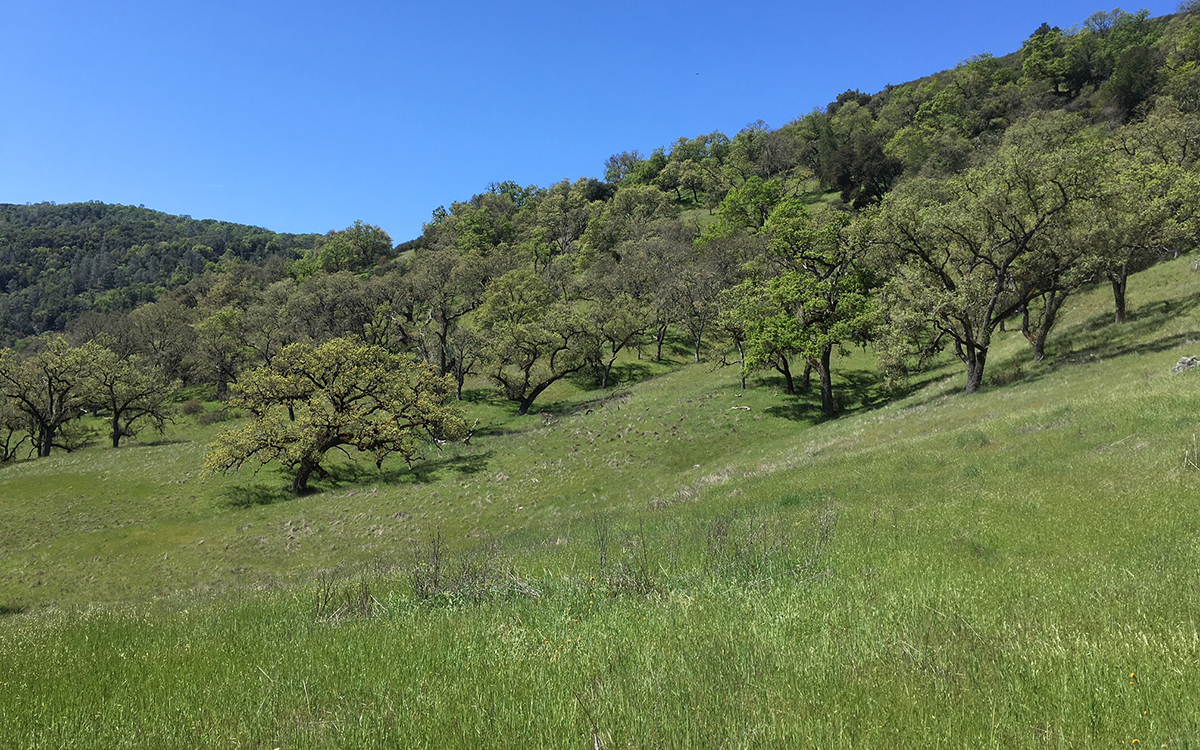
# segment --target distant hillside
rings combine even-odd
[[[223,260],[262,264],[272,257],[293,259],[314,246],[317,235],[280,234],[255,226],[177,216],[139,207],[92,202],[64,204],[0,205],[0,341],[10,343],[17,338],[61,329],[73,318],[90,309],[129,311],[141,303],[154,300],[164,289],[175,287],[210,269]]]

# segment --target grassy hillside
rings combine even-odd
[[[472,392],[468,418],[480,422],[470,446],[445,447],[413,471],[344,465],[318,494],[290,500],[285,479],[271,472],[200,479],[204,443],[222,426],[179,425],[161,440],[61,455],[0,470],[0,743],[23,747],[448,747],[749,747],[788,746],[1013,747],[1189,746],[1200,733],[1200,636],[1194,607],[1200,580],[1200,460],[1196,439],[1200,373],[1170,374],[1178,357],[1200,353],[1200,277],[1181,259],[1140,274],[1131,281],[1132,322],[1113,326],[1104,288],[1075,298],[1042,364],[1034,365],[1019,333],[1002,334],[989,363],[995,383],[978,396],[961,397],[961,369],[948,361],[889,403],[878,390],[869,355],[857,353],[837,364],[846,416],[822,422],[814,397],[788,398],[769,379],[742,393],[732,369],[625,361],[623,386],[602,402],[566,382],[547,395],[549,416],[517,417],[483,390]]]

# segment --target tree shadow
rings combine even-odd
[[[870,370],[861,369],[836,372],[840,383],[835,384],[835,396],[846,411],[863,411],[876,409],[906,397],[916,390],[917,384],[911,382],[888,389],[884,387],[884,380],[880,373]]]
[[[635,361],[615,365],[611,374],[609,383],[609,387],[626,386],[642,382],[654,377],[653,368],[650,364]]]
[[[518,415],[518,403],[501,398],[496,404],[507,411],[507,418],[500,423],[474,428],[474,436],[493,437],[522,434],[527,432],[535,426],[532,420],[538,420],[543,425],[549,425],[566,416],[571,416],[598,405],[604,404],[616,397],[623,397],[624,391],[600,391],[588,377],[586,381],[593,394],[583,393],[570,398],[551,401],[536,401],[526,415]]]
[[[427,484],[437,481],[442,472],[452,472],[459,476],[468,476],[486,471],[490,459],[494,454],[492,450],[464,455],[450,456],[419,461],[410,466],[402,464],[380,470],[372,465],[358,462],[335,465],[328,470],[329,476],[325,481],[334,486],[362,484],[381,481],[387,484]]]
[[[806,400],[801,400],[801,396],[789,396],[789,401],[783,404],[766,408],[765,413],[771,416],[797,422],[802,422],[810,424],[817,424],[827,419],[821,409],[819,404]]]
[[[674,364],[678,360],[684,363],[695,363],[695,345],[694,340],[668,336],[670,337],[664,342],[663,353],[663,361]],[[702,347],[702,357],[704,352]]]
[[[1064,346],[1073,354],[1105,358],[1134,353],[1139,354],[1159,352],[1176,346],[1187,338],[1197,334],[1194,330],[1171,336],[1154,338],[1154,334],[1162,328],[1168,321],[1193,312],[1200,306],[1200,293],[1186,297],[1148,302],[1132,310],[1124,323],[1115,323],[1111,312],[1093,316],[1078,327],[1080,334],[1062,336],[1058,345]],[[1114,331],[1120,335],[1113,336]]]
[[[228,487],[220,493],[226,507],[237,509],[245,509],[273,504],[290,500],[297,496],[292,494],[287,486],[272,486],[256,484],[256,485]]]
[[[24,605],[2,604],[4,605],[0,605],[0,617],[16,615],[21,614],[27,611],[28,607]]]
[[[121,447],[122,449],[127,448],[133,449],[173,445],[187,443],[192,441],[182,439],[161,437],[147,440],[136,439],[127,443],[123,441]]]
[[[508,420],[519,417],[517,411],[519,407],[518,403],[507,398],[496,388],[476,388],[472,389],[464,389],[462,403],[490,407],[501,411],[504,415],[499,422],[475,427],[471,430],[473,437],[491,437],[515,434],[525,431],[520,428],[507,427]]]
[[[834,397],[840,408],[834,415],[825,415],[821,407],[819,390],[815,383],[806,390],[798,387],[795,395],[787,396],[788,402],[764,410],[769,415],[794,421],[817,424],[844,416],[878,409],[907,397],[923,386],[924,382],[911,382],[885,390],[883,377],[875,371],[863,369],[835,371]],[[768,376],[762,380],[782,390],[785,384],[782,376]]]
[[[1170,321],[1200,309],[1200,294],[1181,298],[1148,302],[1130,312],[1124,323],[1115,323],[1111,312],[1095,315],[1056,338],[1052,336],[1048,344],[1047,358],[1042,363],[1033,363],[1031,348],[1025,348],[1018,354],[996,363],[990,368],[993,375],[987,380],[989,387],[1002,387],[1020,382],[1035,382],[1064,368],[1132,355],[1156,354],[1176,348],[1184,343],[1200,341],[1200,330],[1191,329],[1173,334],[1156,335]]]
[[[608,390],[638,383],[654,377],[654,369],[649,361],[629,361],[615,364],[610,372],[607,386],[603,387],[599,383],[603,372],[598,369],[584,369],[567,377],[566,380],[582,391]]]
[[[496,388],[473,388],[463,390],[462,401],[471,404],[479,404],[497,407],[504,407],[513,403],[502,395]]]
[[[282,481],[278,486],[258,484],[225,488],[220,494],[227,508],[246,509],[289,501],[299,497],[316,494],[340,487],[380,483],[395,485],[412,484],[427,484],[437,481],[442,472],[452,472],[461,477],[485,472],[493,452],[488,451],[457,456],[446,456],[441,458],[416,462],[411,467],[403,464],[379,470],[368,461],[354,461],[327,467],[325,476],[311,484],[306,492],[294,495],[290,490],[290,475],[281,470],[276,470]]]

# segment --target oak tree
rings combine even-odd
[[[543,280],[527,269],[518,269],[499,277],[489,287],[479,312],[478,327],[487,342],[487,373],[501,388],[508,399],[518,404],[518,414],[526,414],[538,396],[555,382],[582,369],[595,359],[593,352],[594,342],[585,319],[576,306],[556,296]]]
[[[93,351],[93,357],[85,382],[88,402],[107,418],[112,447],[119,448],[122,437],[134,437],[148,425],[161,432],[169,418],[169,399],[178,389],[181,383],[172,380],[159,368],[143,361],[139,356],[123,357],[108,348],[99,347]]]
[[[339,337],[318,345],[294,344],[287,347],[267,365],[245,373],[232,388],[231,404],[249,410],[254,418],[249,424],[222,434],[210,447],[205,460],[208,471],[236,471],[247,463],[279,463],[292,475],[292,492],[306,492],[311,475],[326,476],[327,453],[338,449],[349,455],[349,448],[372,456],[379,468],[388,457],[398,455],[410,464],[419,458],[422,443],[428,439],[453,437],[462,429],[458,411],[446,403],[454,387],[451,379],[437,376],[428,365],[378,347]]]
[[[55,336],[32,354],[23,358],[8,350],[0,350],[0,394],[8,398],[12,406],[28,417],[39,457],[49,456],[59,432],[66,425],[84,414],[90,402],[90,395],[87,390],[88,380],[99,347],[91,342],[73,348],[63,336]]]

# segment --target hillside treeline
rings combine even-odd
[[[1003,324],[1021,328],[1037,361],[1046,356],[1063,302],[1084,284],[1110,285],[1115,319],[1125,319],[1128,275],[1193,246],[1200,206],[1200,14],[1187,7],[1168,19],[1115,11],[1095,14],[1073,30],[1041,27],[1012,56],[974,58],[949,71],[870,95],[854,91],[776,130],[756,122],[731,138],[719,132],[680,140],[647,156],[634,151],[611,156],[604,176],[542,187],[499,182],[471,199],[437,209],[419,238],[395,248],[383,230],[360,222],[301,247],[281,238],[252,252],[226,249],[202,271],[157,285],[150,300],[74,309],[62,335],[27,340],[0,359],[0,384],[9,446],[22,440],[47,454],[63,427],[87,408],[111,415],[115,407],[96,397],[96,357],[109,356],[162,386],[207,385],[219,398],[236,395],[246,373],[269,368],[289,344],[314,347],[340,338],[424,363],[461,393],[469,379],[486,380],[525,414],[549,386],[568,376],[611,388],[620,357],[663,358],[665,347],[685,345],[691,359],[725,360],[746,375],[762,368],[778,371],[789,394],[812,388],[826,415],[840,409],[831,371],[833,353],[854,345],[874,346],[888,379],[902,378],[938,351],[950,351],[964,363],[967,393],[982,387],[991,337]],[[51,375],[52,363],[72,358],[76,376]],[[80,383],[56,399],[51,381]],[[114,426],[113,445],[135,428]]]
[[[142,303],[156,300],[165,289],[177,287],[231,260],[262,264],[273,258],[287,263],[314,247],[317,236],[280,234],[256,227],[211,220],[195,220],[142,208],[93,202],[69,204],[0,205],[0,343],[12,344],[18,338],[62,330],[70,321],[91,310],[129,312]]]

